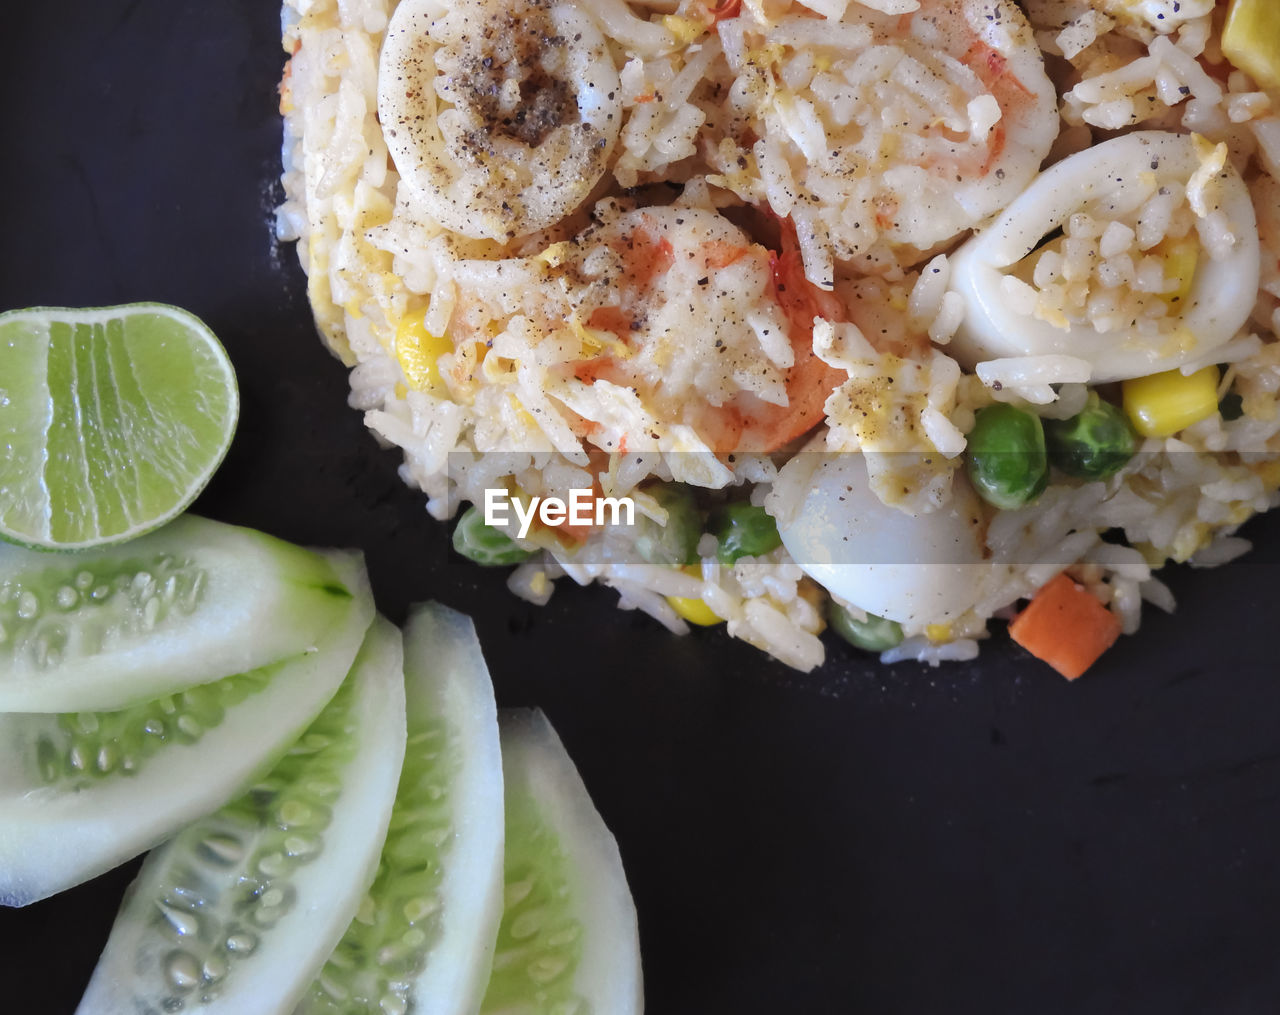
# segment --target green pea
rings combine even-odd
[[[485,523],[480,509],[473,505],[466,510],[459,519],[452,536],[452,545],[459,554],[476,563],[487,566],[500,566],[518,564],[531,558],[536,552],[522,548],[502,531]]]
[[[998,403],[977,410],[975,427],[968,435],[967,463],[969,476],[975,489],[983,499],[1001,509],[1014,509],[1031,502],[1043,492],[1048,482],[1048,462],[1043,428],[1039,417],[1008,404]]]
[[[1219,411],[1223,420],[1229,422],[1239,419],[1243,414],[1243,402],[1242,397],[1238,392],[1229,391],[1219,403]]]
[[[856,647],[871,652],[881,652],[897,646],[903,641],[903,631],[899,623],[868,613],[865,620],[857,620],[844,608],[834,601],[829,601],[827,613],[828,621],[832,629],[847,642]]]
[[[702,532],[702,519],[692,491],[686,485],[672,483],[653,486],[646,491],[667,511],[668,517],[665,527],[644,516],[637,516],[636,549],[641,558],[648,563],[669,567],[679,567],[698,562],[697,545]]]
[[[1119,471],[1134,455],[1137,445],[1136,437],[1126,414],[1120,408],[1100,399],[1096,392],[1090,392],[1086,407],[1077,415],[1065,420],[1048,420],[1044,422],[1045,436],[1050,460],[1054,466],[1070,476],[1094,480],[1103,479]]]
[[[740,558],[746,556],[758,556],[767,553],[781,545],[781,539],[774,518],[762,507],[743,502],[724,505],[713,512],[707,529],[718,540],[717,559],[725,566],[731,566]]]

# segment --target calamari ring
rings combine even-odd
[[[473,238],[506,241],[552,225],[579,205],[602,175],[618,137],[621,115],[621,92],[617,70],[603,35],[592,20],[571,0],[526,0],[507,6],[483,0],[463,0],[444,9],[436,0],[406,0],[397,7],[389,25],[379,64],[378,109],[384,136],[396,168],[429,215],[454,232]]]

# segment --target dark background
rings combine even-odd
[[[432,596],[474,615],[502,705],[541,705],[555,723],[619,843],[638,907],[650,1013],[1259,1013],[1280,1011],[1280,677],[1275,660],[1280,527],[1273,518],[1245,529],[1258,543],[1253,556],[1222,570],[1168,574],[1180,605],[1176,617],[1149,611],[1140,636],[1124,640],[1082,680],[1070,685],[998,636],[976,663],[933,670],[909,664],[886,669],[832,641],[823,671],[800,676],[714,629],[677,640],[645,617],[616,612],[613,592],[562,585],[544,610],[509,597],[499,574],[449,558],[444,532],[396,477],[397,455],[379,450],[346,403],[346,374],[314,337],[294,249],[277,249],[272,236],[280,131],[273,92],[283,63],[273,0],[104,0],[66,4],[5,4],[0,55],[0,308],[164,300],[195,310],[224,339],[239,372],[244,408],[234,448],[197,509],[301,542],[363,547],[381,610],[400,621],[408,603]],[[27,910],[0,912],[0,1012],[71,1012],[137,863]]]

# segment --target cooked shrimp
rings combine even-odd
[[[457,397],[496,400],[492,415],[510,419],[503,380],[522,371],[538,371],[539,403],[521,405],[541,434],[563,451],[579,454],[589,445],[609,451],[697,451],[705,467],[685,475],[686,481],[720,486],[732,477],[712,454],[776,450],[821,422],[824,403],[846,376],[813,354],[814,319],[843,320],[843,308],[836,298],[805,281],[793,239],[776,252],[752,242],[742,230],[714,210],[672,206],[627,210],[606,202],[595,225],[535,256],[497,261],[461,260],[449,270],[458,296],[447,327],[456,348],[444,368]],[[535,442],[538,435],[511,431],[505,441]]]
[[[913,13],[890,17],[853,2],[839,19],[823,19],[796,5],[769,27],[747,12],[716,25],[735,80],[727,103],[733,122],[707,156],[720,174],[712,179],[751,202],[766,201],[777,215],[795,220],[807,278],[825,289],[833,287],[834,260],[853,261],[864,270],[916,263],[921,253],[957,236],[1005,206],[1037,172],[1058,131],[1055,95],[1029,25],[1013,0],[923,0]]]
[[[604,37],[594,21],[572,0],[521,0],[509,5],[487,0],[461,0],[445,5],[438,0],[405,0],[396,9],[389,25],[379,67],[378,110],[386,141],[398,172],[427,212],[448,229],[466,236],[506,241],[553,225],[580,204],[603,174],[618,136],[621,114],[619,76]]]
[[[812,429],[823,418],[823,403],[845,376],[813,355],[812,333],[815,316],[844,320],[839,301],[805,282],[795,250],[769,251],[713,210],[665,207],[625,213],[579,241],[585,251],[579,270],[591,280],[591,295],[579,306],[587,327],[613,334],[619,341],[573,366],[574,377],[587,385],[602,380],[635,391],[648,413],[661,422],[687,426],[715,452],[774,450]]]

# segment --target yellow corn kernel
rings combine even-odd
[[[1150,251],[1164,261],[1163,270],[1166,280],[1177,280],[1177,289],[1164,293],[1160,296],[1172,310],[1177,311],[1184,308],[1191,291],[1199,258],[1199,243],[1194,233],[1179,239],[1165,239]]]
[[[925,633],[927,637],[931,642],[940,643],[949,642],[952,638],[952,628],[950,624],[945,623],[926,624]]]
[[[713,626],[724,621],[701,599],[667,596],[667,601],[677,614],[688,622],[698,626]]]
[[[698,626],[711,626],[723,622],[723,618],[719,617],[701,598],[690,598],[675,596],[667,596],[666,600],[679,616],[688,622]],[[685,573],[695,577],[701,577],[701,569],[696,565],[691,565],[681,569]]]
[[[1167,437],[1217,412],[1218,403],[1217,390],[1219,375],[1216,366],[1208,366],[1186,377],[1178,369],[1123,381],[1123,406],[1136,430],[1145,437]]]
[[[453,343],[447,338],[435,336],[427,331],[424,322],[425,311],[408,314],[399,321],[396,332],[395,353],[406,379],[415,390],[441,393],[445,388],[445,383],[439,371],[438,360],[441,355],[453,351]]]
[[[1280,89],[1280,5],[1274,0],[1232,0],[1222,32],[1221,47],[1224,54],[1234,65],[1249,74],[1263,88]]]

